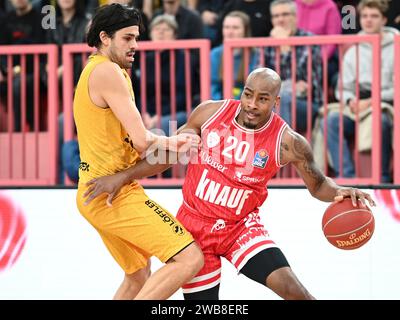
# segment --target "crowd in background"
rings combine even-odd
[[[0,45],[36,44],[49,43],[57,44],[60,49],[63,44],[85,42],[85,31],[96,8],[107,3],[116,2],[135,6],[141,10],[144,27],[141,31],[140,40],[161,41],[208,38],[213,46],[210,54],[211,74],[211,99],[222,99],[223,74],[222,57],[224,39],[259,37],[284,38],[295,36],[383,33],[382,48],[385,52],[382,67],[382,139],[391,142],[392,126],[393,84],[393,35],[399,33],[400,23],[400,1],[359,0],[347,1],[321,0],[186,0],[144,0],[140,1],[72,0],[0,0]],[[282,81],[280,114],[289,124],[293,123],[291,112],[293,86],[296,90],[296,129],[302,133],[306,128],[307,110],[307,62],[309,51],[305,46],[296,46],[296,83],[292,84],[291,51],[290,46],[280,46],[280,65],[276,66],[276,49],[267,47],[264,52],[265,65],[280,71]],[[338,113],[334,104],[340,98],[337,90],[338,66],[338,51],[336,46],[312,46],[312,119],[317,123],[323,98],[322,85],[322,55],[328,56],[328,76],[330,91],[330,104],[328,145],[331,156],[331,166],[335,175],[339,175],[338,143]],[[170,54],[166,51],[161,53],[162,74],[161,79],[161,115],[156,114],[155,87],[155,52],[146,52],[146,112],[142,114],[145,125],[149,128],[160,128],[168,134],[170,116]],[[348,50],[344,57],[343,88],[348,109],[344,122],[345,142],[343,154],[343,177],[353,177],[355,173],[348,141],[354,135],[355,87],[355,50]],[[14,131],[21,131],[21,103],[20,92],[21,82],[19,57],[14,57],[12,70],[8,69],[5,57],[0,55],[0,97],[7,96],[7,72],[13,72]],[[186,121],[187,112],[185,84],[184,59],[183,51],[175,50],[176,98],[176,119],[179,127]],[[260,64],[260,53],[255,50],[250,51],[249,66],[244,66],[243,50],[237,48],[234,52],[234,85],[232,96],[239,99],[246,78],[245,69],[249,72]],[[62,115],[60,115],[60,140],[61,150],[60,165],[73,181],[77,181],[77,169],[79,157],[76,141],[62,142]],[[370,116],[371,72],[368,68],[360,73],[360,111],[364,120]],[[26,123],[28,130],[33,128],[33,92],[34,88],[32,62],[27,60]],[[196,54],[191,57],[192,108],[199,102],[199,60]],[[44,31],[41,23],[44,15],[42,7],[52,4],[56,9],[56,27]],[[390,170],[391,146],[382,149],[382,182],[391,182]],[[141,73],[138,60],[132,76],[139,109],[141,101],[139,88]],[[81,60],[77,57],[74,67],[74,81],[76,85],[82,66]],[[41,90],[46,91],[46,65],[41,63]],[[371,56],[371,49],[366,45],[361,47],[366,67]],[[60,86],[62,85],[63,63],[60,53],[58,72]],[[341,22],[350,14],[357,14],[349,25]],[[0,106],[0,118],[4,113],[4,107]],[[60,171],[60,182],[63,175]]]

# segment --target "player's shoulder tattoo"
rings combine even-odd
[[[284,158],[285,152],[288,152],[289,150],[289,146],[286,142],[282,141],[281,140],[280,151],[280,158],[281,164]]]
[[[317,166],[314,160],[312,149],[306,139],[299,134],[292,132],[291,134],[292,138],[290,139],[292,142],[291,150],[293,158],[293,162],[297,162],[299,168],[304,170],[304,172],[314,179],[316,184],[321,185],[325,181],[325,177],[321,171]]]
[[[295,159],[301,160],[312,161],[313,161],[313,156],[311,148],[305,138],[300,135],[296,133],[294,134],[293,135],[293,152]]]

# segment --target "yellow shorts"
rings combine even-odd
[[[80,212],[99,233],[106,246],[116,261],[127,274],[131,274],[147,265],[147,261],[151,256],[155,256],[163,262],[167,261],[194,241],[190,233],[178,222],[176,218],[155,202],[149,199],[140,185],[132,183],[123,187],[113,200],[111,208],[106,205],[107,194],[102,195],[93,200],[89,205],[84,206],[83,194],[87,188],[83,185],[79,185],[77,195],[77,205]]]

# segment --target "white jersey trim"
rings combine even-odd
[[[218,116],[222,113],[229,103],[230,99],[226,99],[223,103],[221,107],[207,120],[206,121],[201,127],[201,131],[205,130]]]
[[[285,130],[288,126],[285,122],[280,129],[280,131],[279,131],[276,145],[275,154],[276,166],[278,167],[282,167],[285,166],[281,164],[280,159],[280,152],[282,137]]]

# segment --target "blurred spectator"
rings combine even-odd
[[[59,48],[59,60],[58,77],[61,83],[63,70],[62,59],[62,44],[79,43],[84,43],[86,35],[86,28],[90,20],[85,15],[83,2],[76,0],[57,0],[56,9],[56,29],[49,29],[47,33],[47,42],[57,44]],[[76,56],[74,60],[74,85],[78,81],[80,72],[82,69],[81,57]]]
[[[341,18],[339,10],[333,0],[296,0],[297,10],[297,24],[298,28],[312,33],[316,35],[334,35],[341,34]],[[335,45],[329,45],[327,47],[329,59],[334,53],[335,49]]]
[[[212,46],[214,47],[216,45],[218,29],[218,19],[223,9],[225,2],[224,0],[199,0],[197,6],[197,10],[200,14],[203,22],[204,28],[204,36],[212,41]]]
[[[220,16],[218,23],[218,29],[217,44],[220,44],[222,40],[222,25],[224,18],[229,12],[234,11],[241,11],[246,13],[250,18],[251,28],[253,37],[265,37],[269,34],[272,27],[270,17],[269,6],[272,0],[231,0],[227,1]]]
[[[292,106],[292,52],[290,46],[280,46],[280,68],[278,69],[276,65],[276,47],[267,47],[265,50],[265,65],[275,70],[279,70],[282,81],[280,105],[280,115],[290,126],[292,123],[292,117],[291,112]],[[273,28],[271,31],[271,38],[286,39],[293,36],[312,36],[313,34],[297,28],[296,5],[294,1],[288,0],[275,0],[270,4],[270,9]],[[301,132],[306,130],[307,126],[307,96],[308,86],[307,82],[308,74],[307,68],[308,62],[308,50],[307,46],[295,46],[296,62],[296,82],[295,84],[296,92],[293,93],[296,97],[296,130]],[[320,48],[316,46],[312,46],[312,73],[311,78],[312,90],[312,119],[316,117],[319,108],[322,103],[322,74]]]
[[[153,19],[161,14],[166,14],[173,15],[179,27],[176,35],[176,39],[196,39],[203,38],[203,23],[198,13],[191,10],[182,5],[180,0],[162,0],[163,8],[155,12]],[[191,69],[193,82],[192,83],[192,94],[196,96],[196,100],[200,90],[200,84],[199,55],[198,50],[190,50]]]
[[[223,24],[223,39],[238,39],[247,37],[251,37],[250,22],[249,16],[243,12],[239,11],[233,11],[225,16]],[[211,99],[216,100],[223,99],[223,81],[224,75],[222,65],[223,45],[213,48],[210,55],[211,63]],[[232,95],[235,99],[239,99],[243,89],[244,81],[246,78],[245,70],[243,49],[234,49],[234,86]],[[257,66],[257,55],[255,50],[251,50],[249,56],[249,62],[248,71],[250,72]]]
[[[373,133],[371,129],[372,124],[371,91],[373,71],[371,61],[373,61],[372,47],[368,44],[360,44],[359,49],[359,79],[360,101],[356,102],[356,49],[353,45],[344,55],[343,78],[343,98],[346,103],[344,110],[343,123],[344,136],[343,143],[343,177],[354,177],[355,171],[349,143],[355,132],[355,115],[359,113],[360,124],[359,139],[357,146],[359,150],[370,150]],[[393,82],[394,72],[394,35],[399,34],[398,30],[385,26],[387,21],[386,14],[388,7],[386,1],[372,0],[362,0],[359,5],[360,23],[362,30],[359,34],[381,34],[382,38],[381,47],[381,78],[382,120],[382,182],[391,182],[390,167],[392,132],[392,119],[394,86]],[[328,115],[328,146],[332,161],[335,174],[339,176],[339,126],[340,118],[337,103],[329,105],[330,111]],[[340,94],[338,89],[336,95],[339,100]]]
[[[197,0],[186,0],[185,2],[187,7],[192,10],[195,11],[197,11],[197,6],[199,1]],[[219,0],[215,0],[217,1]],[[201,0],[200,1],[201,3]]]
[[[101,5],[103,4],[98,0],[86,0],[86,4],[85,9],[86,15],[91,19],[97,8]]]
[[[58,66],[59,93],[60,101],[62,101],[63,66],[62,55],[62,45],[74,43],[84,43],[86,35],[86,28],[90,20],[86,17],[85,13],[84,2],[77,0],[57,0],[56,5],[56,29],[49,29],[47,33],[47,42],[57,44],[59,49],[59,68]],[[75,86],[79,79],[80,73],[82,69],[82,58],[80,54],[74,56],[73,70],[74,84]],[[62,167],[62,153],[64,149],[63,144],[63,114],[59,114],[59,145],[61,149],[59,155],[60,170]],[[59,174],[61,183],[63,180],[63,175],[61,171]]]
[[[40,13],[43,7],[43,6],[48,5],[52,5],[54,6],[56,1],[54,0],[32,0],[32,5],[35,10]]]
[[[0,9],[3,9],[6,13],[14,11],[14,7],[12,3],[12,0],[0,0]],[[40,13],[41,11],[41,7],[44,5],[49,4],[50,0],[31,0],[32,7],[38,12]]]
[[[146,112],[143,116],[144,123],[148,129],[157,127],[162,129],[166,135],[172,134],[169,129],[170,120],[176,120],[178,128],[185,123],[187,118],[186,107],[185,61],[183,52],[179,50],[163,50],[160,53],[161,82],[157,83],[155,76],[156,52],[150,51],[146,53]],[[174,17],[170,15],[159,15],[154,19],[150,25],[150,36],[152,41],[157,42],[175,40],[178,30],[178,25]],[[176,118],[172,119],[171,114],[171,93],[170,78],[171,74],[175,74],[175,86]],[[157,105],[156,85],[161,86],[161,119],[156,113]],[[170,71],[170,54],[175,54],[175,71]],[[140,106],[140,96],[138,93],[137,102]],[[198,100],[193,102],[197,104]]]
[[[142,9],[143,11],[146,15],[149,21],[150,20],[154,17],[153,16],[154,12],[162,8],[162,0],[143,0]]]
[[[61,152],[62,166],[63,172],[65,172],[70,180],[75,183],[78,183],[79,177],[80,156],[78,143],[76,139],[65,142],[63,145]]]
[[[3,20],[2,39],[3,44],[10,45],[22,45],[44,43],[43,31],[41,27],[41,15],[33,9],[31,1],[27,0],[10,0],[14,10],[7,13]],[[1,65],[2,74],[6,79],[6,73],[13,72],[13,87],[14,131],[21,131],[21,120],[33,128],[33,90],[34,85],[33,72],[33,61],[32,56],[27,55],[26,64],[26,97],[22,97],[26,99],[26,119],[22,119],[21,108],[21,64],[19,55],[14,55],[13,60],[13,68],[8,70],[5,60],[2,59]],[[4,81],[0,83],[0,94],[3,98],[7,93],[7,84],[11,86]]]
[[[298,19],[297,24],[298,28],[312,33],[316,35],[334,35],[341,34],[342,29],[341,24],[341,16],[337,6],[332,0],[296,0],[297,10],[297,15]],[[322,47],[322,52],[327,49],[328,67],[328,84],[332,90],[331,91],[333,97],[333,90],[336,85],[338,70],[338,54],[336,49],[336,45],[327,45]]]
[[[161,14],[167,14],[175,16],[176,21],[179,27],[177,34],[177,39],[192,39],[203,38],[203,24],[201,19],[197,12],[195,12],[187,8],[182,5],[180,0],[163,0],[163,8],[158,10],[154,13],[154,17],[155,17]]]

